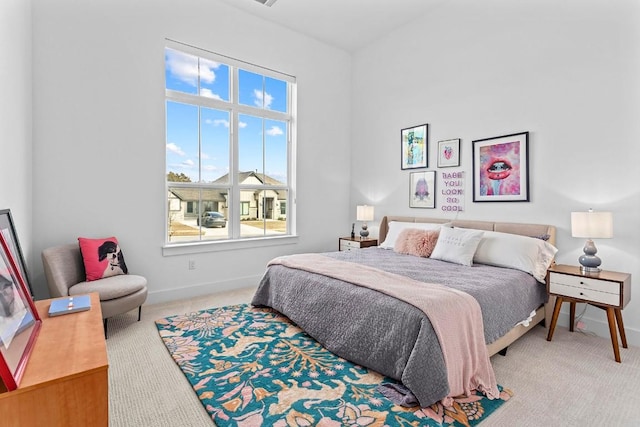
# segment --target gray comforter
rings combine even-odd
[[[422,406],[428,406],[446,397],[449,391],[446,369],[437,337],[428,319],[420,310],[409,304],[379,292],[328,277],[274,264],[267,269],[252,300],[253,305],[271,307],[288,317],[329,350],[342,357],[400,381],[414,394]],[[451,286],[472,295],[479,302],[483,315],[485,340],[488,345],[503,335],[546,300],[545,287],[528,274],[517,270],[480,265],[468,267],[430,259],[398,254],[392,251],[378,248],[368,248],[362,250],[326,253],[327,256],[371,266],[393,273],[407,276],[415,280]]]

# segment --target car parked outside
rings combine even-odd
[[[221,213],[213,211],[207,211],[202,214],[202,219],[198,218],[197,224],[206,227],[218,227],[222,228],[226,227],[227,220]]]

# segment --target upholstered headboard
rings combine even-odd
[[[379,242],[382,243],[386,237],[388,232],[388,223],[394,221],[403,222],[426,223],[451,223],[454,227],[469,228],[529,236],[533,236],[549,235],[548,242],[555,246],[556,234],[556,227],[551,225],[487,221],[467,220],[455,220],[435,218],[396,216],[384,216],[380,224],[379,233]]]

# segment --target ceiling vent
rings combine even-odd
[[[278,0],[254,0],[266,6],[270,7]]]

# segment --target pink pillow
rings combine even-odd
[[[437,242],[439,234],[439,230],[404,229],[399,235],[393,250],[398,253],[424,257],[429,257],[431,254]]]
[[[122,252],[115,237],[104,238],[100,239],[92,239],[79,237],[78,239],[81,252],[86,273],[86,281],[91,281],[122,274],[127,274],[128,270],[126,266]]]

